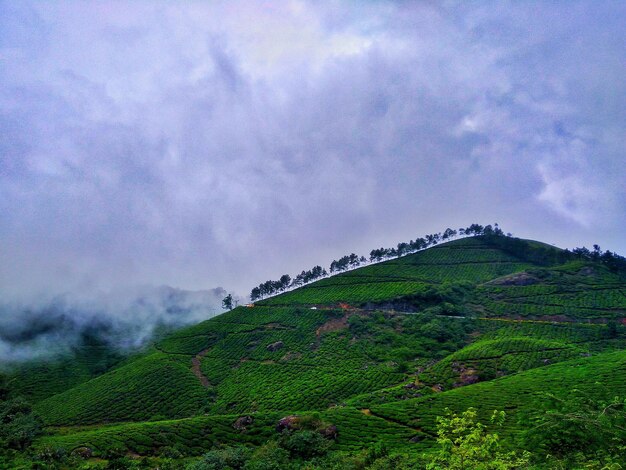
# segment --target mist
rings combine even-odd
[[[187,291],[166,286],[154,287],[147,286],[99,293],[66,294],[26,301],[0,302],[0,363],[5,365],[37,359],[54,359],[69,353],[74,349],[82,346],[85,340],[96,340],[123,354],[129,353],[146,346],[158,331],[169,330],[208,319],[222,312],[221,302],[227,292],[221,288],[198,291]]]

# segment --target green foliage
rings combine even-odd
[[[557,396],[566,396],[569,390],[576,388],[592,397],[599,393],[599,388],[595,383],[600,383],[604,389],[610,390],[613,395],[622,396],[626,395],[626,383],[623,379],[626,373],[626,351],[619,350],[536,368],[498,379],[457,388],[441,393],[433,393],[417,398],[392,402],[370,406],[371,412],[380,417],[398,422],[408,426],[418,426],[427,434],[436,434],[436,416],[443,416],[447,407],[458,413],[470,407],[476,408],[481,422],[488,422],[487,410],[505,409],[511,418],[502,426],[501,434],[509,440],[520,433],[517,424],[519,417],[535,406],[531,398],[538,392],[549,390]]]
[[[33,403],[74,387],[121,365],[124,359],[121,353],[92,334],[83,334],[81,345],[73,347],[70,353],[60,353],[51,349],[49,356],[35,361],[22,364],[14,364],[7,368],[5,382],[5,388],[9,390],[13,396],[23,396]]]
[[[609,459],[615,461],[614,457],[623,456],[622,452],[626,447],[626,399],[610,396],[602,385],[598,384],[597,389],[592,393],[575,388],[567,392],[558,395],[548,392],[538,394],[534,409],[525,414],[521,420],[526,430],[523,434],[523,442],[527,448],[541,449],[543,454],[550,455],[556,460],[571,463],[596,459],[605,460]],[[619,461],[626,463],[623,457]]]
[[[598,264],[591,265],[578,262],[573,262],[545,271],[540,276],[537,271],[527,270],[525,281],[506,276],[478,287],[475,292],[473,302],[480,305],[486,316],[501,316],[506,317],[517,316],[523,318],[556,320],[617,319],[622,318],[626,309],[626,297],[623,290],[623,280],[617,275],[612,273],[606,268]]]
[[[233,307],[233,298],[232,294],[228,294],[222,301],[222,307],[227,310],[231,310]]]
[[[572,254],[564,250],[543,243],[511,237],[507,237],[488,235],[479,237],[489,245],[494,247],[516,258],[541,266],[552,266],[564,263],[574,258]]]
[[[310,430],[292,432],[286,431],[282,433],[280,440],[280,445],[290,453],[291,458],[298,458],[307,460],[313,457],[325,455],[332,445],[332,442],[325,438],[318,432]]]
[[[62,393],[53,396],[36,404],[35,408],[46,424],[83,424],[135,420],[147,420],[158,414],[170,418],[176,418],[194,415],[203,411],[206,405],[207,392],[190,372],[189,363],[176,356],[170,356],[160,353],[153,353]]]
[[[283,448],[275,441],[270,441],[270,442],[258,448],[253,454],[251,460],[245,465],[245,470],[282,470],[289,467],[289,452]]]
[[[607,322],[607,324],[606,337],[609,339],[613,339],[618,338],[621,334],[623,329],[619,323],[615,320],[611,320]]]
[[[187,467],[190,470],[222,470],[231,469],[236,470],[243,469],[249,459],[252,452],[250,448],[243,446],[235,446],[222,449],[217,449],[210,451],[203,455],[201,460],[195,462]]]
[[[0,448],[5,446],[14,449],[22,450],[28,447],[32,442],[41,432],[41,420],[32,411],[31,405],[22,398],[16,398],[9,400],[0,402]]]
[[[445,389],[469,385],[473,383],[516,373],[533,368],[542,366],[591,354],[585,343],[569,344],[565,342],[534,338],[526,336],[517,336],[512,332],[511,336],[501,335],[497,338],[493,339],[486,338],[477,340],[464,348],[451,354],[420,375],[420,380],[432,385],[437,383]],[[593,343],[594,348],[598,348],[599,344]]]
[[[491,248],[485,241],[478,238],[467,238],[446,243],[414,254],[364,267],[324,279],[295,290],[258,302],[262,305],[331,304],[342,302],[358,304],[379,303],[386,301],[395,301],[423,306],[436,304],[444,299],[457,300],[470,285],[462,283],[469,280],[473,282],[486,281],[497,276],[519,271],[533,266],[495,248]],[[457,283],[456,289],[448,288]]]
[[[437,442],[441,448],[435,457],[427,466],[428,470],[440,470],[490,469],[499,470],[527,468],[530,456],[527,452],[519,456],[512,452],[506,452],[502,450],[500,439],[498,433],[489,433],[484,425],[477,421],[477,413],[474,408],[470,408],[458,415],[446,410],[448,415],[437,417]],[[504,423],[505,415],[504,411],[494,411],[491,417],[491,423],[500,426]]]
[[[200,460],[186,467],[191,470],[213,470],[266,469],[301,468],[297,463],[309,461],[313,458],[318,458],[326,455],[332,443],[320,435],[320,433],[312,430],[303,430],[301,431],[284,431],[277,440],[272,439],[259,446],[254,451],[244,446],[237,446],[217,448],[204,454]]]
[[[0,400],[5,400],[8,398],[10,389],[9,388],[8,379],[5,374],[0,373]]]

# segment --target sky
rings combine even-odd
[[[181,2],[0,1],[0,297],[21,302],[52,295],[112,292],[132,286],[168,286],[193,290],[221,288],[243,295],[260,282],[329,262],[347,253],[368,254],[370,250],[445,229],[498,222],[505,231],[565,247],[598,245],[626,255],[626,1],[479,2],[451,1],[244,1]]]

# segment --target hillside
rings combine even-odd
[[[380,444],[416,464],[435,450],[436,417],[446,414],[446,408],[459,412],[474,406],[485,424],[493,410],[505,410],[508,415],[502,434],[508,447],[517,447],[525,414],[533,409],[537,393],[549,392],[566,396],[575,388],[598,400],[626,395],[626,278],[603,264],[565,256],[561,250],[540,243],[504,237],[477,236],[450,241],[419,252],[338,274],[229,312],[164,337],[139,354],[123,358],[102,351],[98,370],[87,358],[96,359],[95,351],[79,351],[80,361],[58,359],[42,364],[30,364],[8,373],[9,393],[30,398],[47,431],[34,442],[34,449],[63,448],[67,453],[86,447],[94,457],[163,455],[177,458],[199,456],[216,446],[243,444],[259,447],[281,435],[275,430],[280,419],[296,415],[312,429],[327,432],[331,454],[347,458]]]

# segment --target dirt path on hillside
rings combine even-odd
[[[208,348],[201,351],[191,360],[192,364],[192,371],[199,380],[202,386],[206,388],[210,387],[210,383],[207,377],[202,373],[201,368],[201,361],[204,356],[209,352],[209,348]]]
[[[314,342],[312,350],[317,350],[320,346],[322,334],[332,332],[343,330],[348,328],[348,320],[351,315],[356,314],[355,312],[347,312],[340,318],[332,318],[327,321],[319,327],[317,329],[315,333],[316,337],[315,344]]]
[[[316,337],[320,337],[322,333],[327,333],[337,331],[348,328],[348,320],[352,313],[346,313],[343,317],[339,318],[334,318],[329,320],[319,327],[316,331]]]

